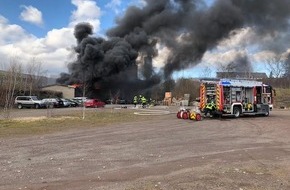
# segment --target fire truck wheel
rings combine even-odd
[[[233,112],[235,118],[236,118],[240,117],[241,111],[240,107],[236,107],[238,106],[234,107]]]

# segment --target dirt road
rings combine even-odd
[[[177,119],[175,113],[161,116],[153,116],[152,120],[129,123],[121,123],[104,127],[80,129],[39,136],[15,138],[8,138],[0,139],[0,190],[18,189],[44,190],[71,190],[104,189],[109,190],[120,189],[137,190],[144,189],[148,190],[155,189],[173,190],[190,189],[202,190],[206,189],[225,190],[233,189],[240,190],[290,189],[290,111],[272,111],[270,117],[248,117],[236,119],[227,118],[219,119],[208,119],[198,122]]]

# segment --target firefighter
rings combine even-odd
[[[147,101],[145,97],[143,95],[141,98],[142,108],[145,108],[147,103]]]
[[[247,105],[247,110],[252,110],[252,105],[253,104],[249,103]]]
[[[138,103],[138,98],[136,94],[133,99],[133,103],[135,107],[136,107]]]
[[[149,100],[150,104],[150,106],[155,106],[155,99],[154,101],[151,97]]]
[[[209,112],[210,116],[211,118],[213,114],[213,110],[214,112],[216,110],[216,106],[214,102],[214,101],[213,97],[206,105],[204,111],[205,118]]]
[[[144,96],[140,95],[139,94],[138,103],[139,104],[141,105],[142,103],[142,97]]]

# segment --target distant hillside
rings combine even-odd
[[[46,77],[45,80],[46,78],[46,83],[42,86],[47,86],[56,84],[56,78],[52,78]]]
[[[56,81],[58,77],[56,76],[51,77],[43,76],[32,75],[23,73],[20,73],[22,74],[18,74],[25,80],[27,78],[31,79],[32,78],[37,79],[41,79],[40,86],[47,86],[56,84]],[[2,70],[0,70],[0,84],[5,82],[5,76],[11,74],[10,72]]]

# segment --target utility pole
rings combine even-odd
[[[82,104],[83,107],[82,112],[82,119],[85,119],[85,103],[84,100],[85,102],[84,98],[86,93],[86,83],[85,78],[86,80],[85,75],[85,71],[83,68],[83,85],[82,83],[83,87]]]

